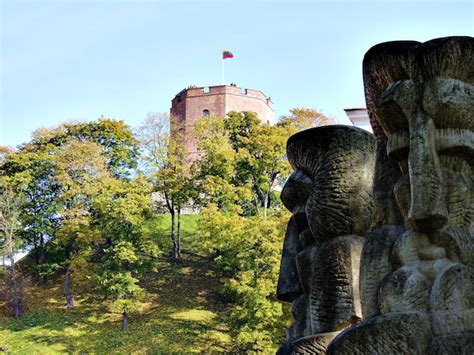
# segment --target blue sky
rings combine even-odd
[[[88,1],[63,0],[23,1],[1,0],[1,106],[0,145],[14,146],[28,140],[32,131],[40,127],[52,127],[66,120],[93,120],[102,115],[123,120],[132,126],[138,126],[150,112],[168,111],[173,96],[188,85],[206,86],[220,84],[221,48],[229,48],[236,57],[226,60],[226,83],[234,82],[241,87],[260,89],[272,98],[277,116],[286,114],[291,107],[314,107],[346,124],[344,108],[364,106],[361,66],[363,55],[371,46],[384,41],[409,39],[421,41],[449,35],[474,35],[474,16],[473,1],[440,0],[436,1],[399,0],[363,1],[350,0],[316,1],[118,1],[114,0]]]

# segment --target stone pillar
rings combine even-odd
[[[302,131],[289,138],[287,147],[288,159],[294,170],[284,187],[281,196],[283,203],[292,213],[286,233],[282,257],[277,294],[280,300],[292,302],[293,325],[287,330],[287,342],[279,349],[280,354],[299,353],[324,353],[328,344],[342,330],[359,321],[362,316],[359,293],[359,266],[364,238],[372,220],[372,184],[375,159],[375,140],[372,134],[358,128],[347,126],[325,126]]]
[[[366,99],[372,125],[377,138],[377,157],[374,185],[375,211],[374,228],[365,242],[361,263],[361,291],[363,322],[350,328],[338,335],[327,350],[328,354],[474,354],[474,169],[474,39],[470,37],[446,37],[423,43],[408,41],[382,43],[369,50],[364,59],[363,68]]]

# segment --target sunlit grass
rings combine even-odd
[[[207,310],[191,309],[190,310],[186,310],[173,313],[169,315],[170,318],[176,320],[190,321],[197,322],[203,324],[210,324],[216,317],[215,313]]]
[[[132,353],[137,354],[160,353],[195,353],[228,352],[233,348],[226,323],[228,311],[217,296],[218,277],[207,260],[194,255],[185,254],[183,263],[175,264],[166,259],[160,261],[157,265],[157,272],[147,274],[142,281],[142,285],[148,293],[140,313],[131,315],[129,321],[129,330],[122,332],[120,326],[120,315],[107,312],[106,304],[86,293],[76,299],[77,307],[69,310],[64,308],[64,299],[61,278],[52,282],[48,288],[37,286],[30,288],[28,300],[29,309],[26,315],[18,321],[8,318],[0,318],[0,348],[7,345],[8,353],[19,354],[95,353],[102,354],[115,354]],[[197,216],[185,217],[183,221],[187,231],[183,239],[183,246],[186,250],[192,245],[196,230],[192,228]],[[163,230],[161,225],[158,229],[159,235]]]
[[[164,215],[159,215],[145,227],[150,235],[154,238],[161,249],[165,251],[170,251],[172,246],[170,235],[171,218],[169,214],[162,214]],[[200,253],[202,243],[197,236],[197,227],[199,216],[198,214],[193,214],[189,215],[182,215],[181,226],[181,236],[183,249],[196,253]]]

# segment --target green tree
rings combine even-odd
[[[62,191],[61,199],[64,206],[61,225],[58,230],[55,242],[64,249],[64,260],[62,264],[66,270],[65,285],[64,287],[67,307],[74,307],[74,299],[71,285],[73,272],[81,279],[92,277],[101,285],[100,289],[106,298],[112,300],[114,306],[110,309],[116,312],[118,304],[125,308],[121,312],[125,322],[128,322],[128,314],[140,294],[138,286],[125,282],[149,268],[158,253],[155,245],[145,237],[141,228],[145,221],[151,214],[150,190],[144,179],[138,175],[131,179],[123,179],[118,177],[109,170],[105,153],[99,144],[74,138],[63,144],[58,150],[56,176]]]
[[[132,276],[130,272],[118,273],[113,276],[110,285],[109,293],[113,295],[114,301],[110,308],[111,312],[122,313],[122,330],[126,330],[128,327],[128,319],[130,313],[138,311],[140,308],[140,301],[143,299],[144,291],[141,287],[137,285],[138,279]]]
[[[132,271],[126,271],[130,264],[138,259],[131,244],[122,242],[107,250],[107,254],[113,253],[117,255],[112,256],[106,255],[110,258],[104,263],[109,267],[114,267],[113,271],[103,269],[95,278],[104,297],[112,301],[108,310],[122,315],[122,330],[126,330],[128,326],[129,314],[139,310],[141,301],[145,292],[138,284],[139,279],[132,275]],[[128,266],[124,266],[126,262]]]
[[[97,121],[80,123],[65,123],[53,129],[40,129],[34,132],[31,141],[19,147],[18,151],[4,154],[1,164],[0,175],[10,177],[22,190],[25,196],[25,202],[22,206],[20,218],[24,227],[21,233],[27,245],[33,246],[36,255],[37,271],[46,283],[48,276],[59,268],[57,257],[62,258],[55,252],[46,260],[45,249],[45,243],[54,239],[64,220],[70,206],[63,204],[74,200],[65,198],[63,189],[69,189],[68,184],[58,180],[58,163],[67,146],[73,141],[84,143],[92,143],[99,147],[104,158],[107,169],[114,177],[125,180],[130,178],[131,169],[136,167],[138,155],[138,143],[129,127],[121,121],[101,118]],[[51,250],[55,244],[51,244]],[[76,159],[75,163],[80,162]]]
[[[275,189],[282,178],[289,174],[290,167],[286,159],[286,141],[293,132],[292,127],[280,126],[272,126],[260,123],[257,117],[254,113],[245,112],[241,113],[231,112],[225,120],[226,127],[230,126],[237,127],[237,135],[234,130],[230,131],[231,142],[235,142],[233,146],[237,153],[237,179],[243,181],[247,181],[251,184],[254,198],[254,206],[258,214],[262,207],[265,218],[272,199],[276,203]]]
[[[1,165],[0,173],[2,177],[10,179],[12,185],[16,187],[24,196],[19,218],[23,227],[20,234],[26,245],[33,246],[37,268],[36,269],[46,283],[45,250],[45,242],[54,237],[55,232],[61,221],[60,213],[62,207],[58,198],[60,194],[60,188],[55,178],[56,157],[47,149],[36,151],[24,150],[14,151],[4,156]]]
[[[137,135],[141,144],[143,168],[151,183],[154,191],[162,196],[165,206],[171,217],[171,229],[170,234],[173,247],[173,257],[176,261],[181,259],[181,216],[182,208],[195,196],[193,187],[194,179],[192,165],[193,163],[186,151],[184,129],[177,120],[171,119],[167,113],[160,114],[149,114],[145,122],[138,130]],[[170,126],[174,128],[170,133]]]
[[[143,229],[145,222],[151,215],[151,206],[150,191],[145,181],[139,178],[129,182],[112,178],[110,179],[102,179],[99,188],[100,193],[91,201],[91,208],[93,219],[91,223],[93,228],[100,236],[101,243],[97,244],[93,258],[97,265],[95,278],[99,290],[105,299],[112,301],[111,311],[119,311],[122,315],[122,325],[125,330],[128,325],[128,316],[130,312],[136,310],[135,306],[139,304],[140,298],[143,292],[138,285],[138,277],[147,271],[154,269],[155,261],[159,251],[155,243],[144,234]]]
[[[197,127],[197,133],[201,155],[198,183],[201,198],[199,202],[205,207],[200,223],[204,244],[225,277],[224,286],[225,295],[232,304],[231,328],[235,335],[237,352],[259,351],[270,352],[281,342],[286,324],[281,303],[275,299],[275,292],[286,218],[279,215],[284,213],[279,204],[277,187],[290,172],[290,167],[286,158],[286,141],[297,130],[291,122],[274,126],[263,124],[253,112],[230,112],[226,118],[206,117],[200,120]]]
[[[285,125],[272,126],[261,123],[254,112],[230,112],[226,118],[222,119],[211,117],[204,118],[198,123],[197,134],[199,141],[199,146],[203,156],[200,162],[200,171],[201,193],[208,198],[204,200],[204,206],[213,203],[222,208],[229,209],[238,204],[242,214],[253,215],[262,210],[264,217],[272,202],[278,206],[275,189],[284,176],[289,173],[290,166],[285,158],[286,152],[286,139],[294,132],[293,128]]]
[[[246,181],[237,181],[236,176],[236,172],[237,154],[231,143],[229,132],[226,128],[223,119],[213,116],[209,116],[201,118],[196,127],[196,133],[198,141],[198,146],[202,155],[201,159],[197,162],[198,168],[198,172],[196,180],[197,189],[199,192],[199,198],[196,202],[202,206],[207,206],[214,203],[220,210],[229,211],[242,212],[242,207],[250,203],[252,198],[251,187]]]
[[[88,141],[82,142],[75,138],[63,145],[58,151],[56,177],[62,189],[61,200],[64,207],[62,214],[62,222],[57,232],[55,243],[62,247],[64,251],[64,259],[61,264],[66,270],[64,290],[66,298],[66,308],[74,308],[74,297],[72,291],[72,273],[83,273],[91,272],[90,268],[83,268],[83,261],[89,257],[91,252],[91,246],[100,242],[100,234],[92,228],[91,202],[99,193],[98,187],[102,179],[108,179],[113,178],[106,166],[106,160],[99,145]]]
[[[13,310],[13,314],[15,318],[19,318],[24,313],[25,307],[25,301],[22,294],[21,281],[16,269],[15,252],[20,247],[21,243],[19,232],[21,230],[20,213],[23,198],[21,194],[16,191],[9,178],[0,178],[0,254],[3,258],[5,266],[5,256],[9,261],[9,269],[10,273],[9,282],[11,286],[10,292],[11,296],[10,299]]]
[[[225,276],[224,291],[228,300],[233,302],[230,324],[235,337],[237,352],[274,352],[279,344],[283,341],[284,330],[287,325],[283,313],[282,304],[276,299],[275,295],[281,251],[284,233],[286,216],[270,215],[265,219],[260,215],[248,217],[220,211],[212,206],[204,211],[200,224],[206,246],[211,254],[218,255],[214,260]]]
[[[40,129],[34,132],[32,140],[20,147],[20,150],[35,151],[41,151],[50,146],[59,147],[65,144],[72,139],[76,139],[82,142],[86,141],[96,143],[102,147],[104,155],[106,159],[108,169],[117,177],[124,178],[129,176],[131,169],[136,168],[139,155],[139,150],[138,141],[136,140],[130,127],[126,125],[123,121],[101,117],[97,121],[69,123],[64,123],[53,129]]]
[[[335,118],[327,116],[317,110],[313,108],[306,108],[296,107],[289,110],[291,114],[287,115],[281,116],[279,121],[279,125],[292,126],[298,131],[314,127],[323,126],[333,124],[335,124]]]

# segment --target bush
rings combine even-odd
[[[265,218],[261,215],[246,217],[221,212],[212,207],[204,211],[201,221],[201,227],[208,252],[218,254],[214,260],[219,268],[226,277],[223,287],[225,297],[234,304],[231,316],[231,326],[235,336],[237,351],[274,351],[283,340],[285,329],[287,325],[281,303],[275,297],[284,232],[287,218],[278,215]]]

